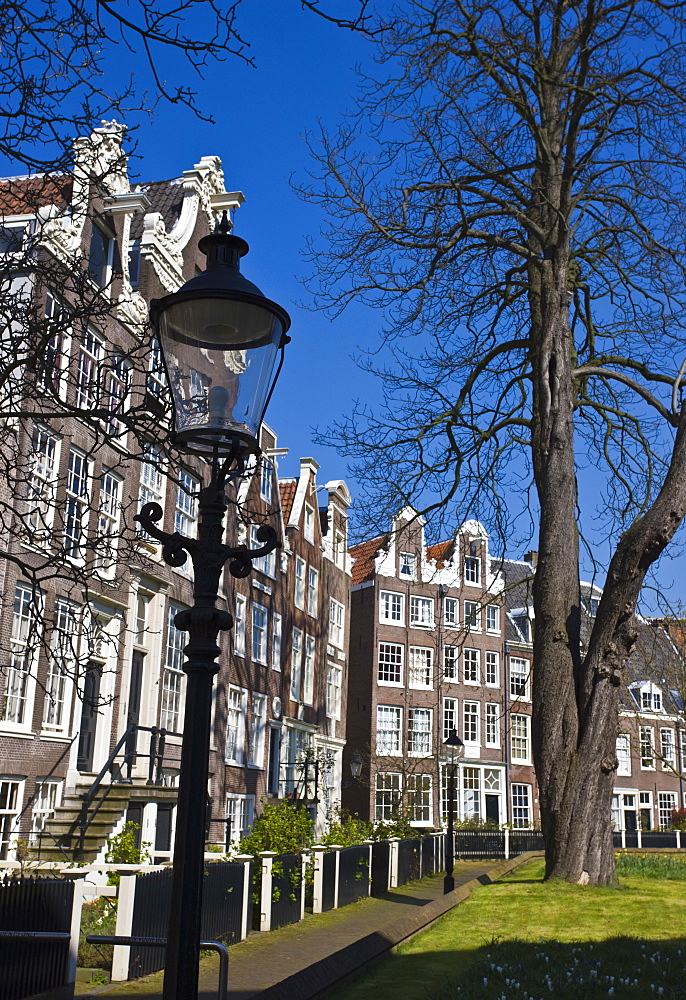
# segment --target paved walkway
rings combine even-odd
[[[229,1000],[247,1000],[299,971],[405,916],[409,907],[421,906],[443,894],[443,875],[436,875],[388,892],[381,897],[368,898],[322,915],[306,916],[305,921],[263,934],[254,934],[229,949]],[[104,994],[114,1000],[135,1000],[143,996],[153,1000],[162,994],[162,972],[112,988],[93,990],[89,995]],[[216,1000],[218,959],[213,956],[201,960],[199,991],[199,1000]],[[492,862],[457,862],[454,873],[456,888],[493,868]]]

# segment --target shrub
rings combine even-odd
[[[84,904],[82,911],[79,945],[77,963],[80,967],[89,968],[104,968],[111,969],[112,955],[112,946],[89,944],[85,941],[86,936],[91,934],[114,935],[116,924],[116,910],[106,897],[101,897],[93,902]]]
[[[125,823],[120,833],[108,838],[108,849],[105,856],[106,862],[112,864],[142,864],[151,860],[148,850],[152,845],[146,842],[137,843],[137,833],[140,828],[138,824],[129,821]],[[108,878],[109,885],[119,885],[120,876],[116,873],[111,873]]]
[[[240,853],[256,856],[263,851],[272,851],[278,854],[301,853],[313,844],[314,829],[312,821],[306,809],[297,805],[291,805],[284,801],[263,802],[263,811],[255,821],[252,830],[239,841]]]

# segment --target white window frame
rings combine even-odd
[[[97,546],[94,563],[96,571],[103,579],[112,579],[116,572],[116,558],[121,528],[121,517],[123,486],[123,478],[109,469],[104,467],[101,471],[97,519]]]
[[[618,761],[618,765],[616,773],[619,776],[631,776],[631,742],[629,733],[620,733],[616,738],[616,756]]]
[[[181,733],[184,719],[185,681],[186,676],[183,670],[184,648],[187,643],[187,633],[176,627],[174,620],[175,614],[184,609],[181,605],[170,602],[167,611],[165,646],[165,660],[162,671],[161,684],[160,727],[172,732]]]
[[[272,460],[263,454],[261,459],[260,474],[260,497],[270,504],[272,500],[274,474],[274,468]]]
[[[405,622],[405,594],[382,590],[379,596],[379,620],[381,623],[399,626],[404,626]]]
[[[44,425],[34,424],[32,436],[31,470],[28,483],[27,516],[29,531],[29,541],[36,546],[46,545],[49,541],[54,523],[55,506],[61,446],[61,439]]]
[[[316,662],[316,640],[314,636],[306,634],[305,639],[305,643],[303,665],[303,693],[302,697],[303,703],[308,706],[312,706],[314,702],[315,670]]]
[[[68,460],[64,522],[64,551],[67,558],[81,565],[85,560],[84,548],[87,536],[90,508],[90,486],[92,478],[92,461],[79,449],[71,447],[69,451]]]
[[[520,657],[509,656],[510,678],[510,696],[513,700],[530,702],[530,660]]]
[[[165,476],[163,472],[164,462],[161,449],[146,441],[140,463],[138,506],[139,511],[145,503],[154,502],[159,504],[164,512],[165,503],[166,483]],[[137,531],[141,539],[156,550],[158,545],[157,541],[147,534],[137,521]]]
[[[398,687],[403,685],[405,648],[401,643],[379,642],[377,658],[377,683],[381,686]]]
[[[434,600],[420,595],[410,595],[410,626],[418,628],[434,628]]]
[[[66,733],[69,725],[69,697],[76,672],[78,635],[77,626],[79,607],[76,603],[58,595],[54,600],[52,633],[50,640],[48,671],[45,686],[45,693],[43,710],[42,729],[54,733]]]
[[[462,713],[462,719],[463,741],[465,745],[476,746],[481,746],[480,722],[480,702],[469,700],[463,700]]]
[[[340,720],[341,716],[342,671],[342,668],[330,661],[327,665],[327,692],[326,703],[327,717],[336,720]]]
[[[445,645],[443,652],[443,676],[445,681],[459,683],[459,646],[455,645]]]
[[[247,763],[250,768],[264,769],[265,740],[267,717],[267,695],[253,691],[251,701],[250,725],[248,735],[248,758]]]
[[[433,747],[433,713],[431,708],[421,707],[409,707],[408,712],[408,756],[417,757],[426,757],[431,755]]]
[[[104,355],[105,338],[92,327],[88,326],[80,339],[77,360],[76,389],[76,406],[89,412],[98,406],[100,368]]]
[[[678,807],[678,793],[674,791],[669,790],[665,791],[658,791],[658,825],[660,830],[667,830],[671,825],[672,814]]]
[[[475,586],[479,586],[481,582],[481,560],[479,556],[470,555],[464,556],[464,581],[466,585]]]
[[[455,697],[445,697],[443,700],[443,742],[449,737],[451,730],[458,731],[458,699]]]
[[[255,796],[239,793],[230,792],[226,794],[225,814],[226,818],[231,820],[230,825],[230,838],[232,844],[238,844],[241,838],[249,834],[254,822],[254,808]]]
[[[380,771],[375,774],[375,821],[388,823],[397,818],[402,809],[402,773],[398,772]]]
[[[225,763],[234,766],[243,766],[245,762],[245,750],[247,719],[248,691],[244,688],[233,685],[229,685],[227,689],[227,724],[225,754]]]
[[[274,613],[272,617],[272,652],[271,665],[272,669],[280,672],[282,669],[282,615]]]
[[[516,829],[523,829],[530,828],[532,824],[532,789],[530,784],[522,783],[512,783],[511,788],[512,816],[512,826]]]
[[[662,768],[673,773],[676,769],[676,750],[674,729],[669,728],[660,728],[660,754],[662,762]]]
[[[528,714],[511,713],[510,719],[511,759],[513,763],[527,764],[531,764],[531,720]]]
[[[30,586],[20,583],[15,588],[11,631],[9,664],[5,672],[4,686],[0,700],[0,727],[5,730],[30,731],[31,727],[42,622],[43,596],[42,591],[34,591]]]
[[[409,773],[406,778],[406,787],[409,822],[411,826],[420,827],[433,826],[433,783],[431,774],[421,773]]]
[[[339,649],[344,649],[344,643],[345,635],[344,631],[345,621],[345,606],[334,598],[330,598],[328,641]]]
[[[236,592],[235,599],[235,608],[233,638],[233,654],[243,657],[245,656],[246,630],[247,602],[247,596]]]
[[[0,860],[12,860],[11,855],[15,850],[18,833],[19,816],[21,812],[24,789],[24,779],[10,775],[0,775]]]
[[[45,779],[37,778],[31,813],[31,831],[29,837],[30,846],[38,846],[41,842],[41,834],[61,803],[63,787],[63,781],[56,779]]]
[[[639,729],[639,743],[640,765],[640,770],[655,770],[655,734],[653,726],[641,726]]]
[[[500,704],[488,702],[485,705],[485,746],[497,748],[500,747]]]
[[[314,528],[315,512],[313,507],[309,503],[304,503],[304,537],[307,542],[314,544],[315,531]]]
[[[481,622],[482,611],[480,602],[464,600],[464,627],[470,632],[482,632]]]
[[[301,610],[305,611],[306,577],[306,560],[299,556],[296,556],[294,570],[294,601],[295,607]]]
[[[291,666],[290,697],[293,701],[300,702],[301,698],[302,670],[304,650],[303,635],[303,630],[293,626],[292,633]]]
[[[268,642],[269,628],[269,612],[268,608],[253,601],[252,605],[251,624],[251,653],[253,661],[263,665],[267,665]]]
[[[444,597],[444,621],[446,625],[459,626],[460,603],[458,598],[450,597]]]
[[[197,538],[198,514],[198,494],[201,485],[199,479],[186,470],[179,469],[177,476],[176,505],[175,509],[174,530],[187,537]],[[187,558],[187,563],[191,561]]]
[[[416,579],[416,574],[417,558],[415,553],[401,551],[399,554],[399,577],[413,581]]]
[[[485,671],[485,684],[487,687],[496,688],[500,687],[500,655],[498,651],[487,650],[484,657],[485,663],[484,667]]]
[[[68,368],[73,334],[72,315],[67,305],[56,294],[47,291],[44,314],[49,332],[51,326],[56,325],[57,329],[51,334],[45,348],[46,355],[42,363],[38,380],[39,388],[45,391],[52,391],[58,399],[64,399],[64,376]]]
[[[276,551],[275,549],[265,555],[252,558],[252,564],[254,569],[271,579],[276,579]],[[257,536],[260,526],[259,524],[251,524],[249,533],[251,549],[260,549],[265,543],[260,541]]]
[[[308,568],[307,581],[307,613],[312,617],[318,617],[319,593],[319,571],[314,567],[310,565]]]
[[[429,690],[433,688],[434,676],[434,649],[430,647],[411,645],[408,651],[408,680],[410,689],[416,689]]]
[[[475,648],[466,647],[462,649],[463,671],[463,683],[468,686],[480,686],[480,650]]]
[[[486,631],[490,634],[500,634],[500,608],[498,605],[488,604],[485,609],[486,619]]]
[[[377,705],[376,722],[376,756],[402,756],[402,707],[390,705]],[[385,728],[381,723],[386,723]]]

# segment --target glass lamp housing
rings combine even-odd
[[[216,232],[200,240],[199,247],[207,256],[207,269],[185,283],[179,291],[151,303],[152,320],[156,328],[173,401],[175,439],[178,446],[189,452],[208,458],[238,441],[245,451],[259,451],[257,442],[260,426],[271,387],[276,358],[290,324],[290,317],[280,306],[266,298],[260,290],[240,273],[238,260],[248,252],[248,243],[220,228]]]

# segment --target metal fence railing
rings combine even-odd
[[[274,858],[272,872],[271,929],[298,922],[301,918],[301,901],[303,872],[301,856],[293,854],[285,854]]]
[[[339,862],[338,906],[344,906],[362,897],[369,895],[369,845],[359,845],[348,847],[340,852]]]
[[[372,846],[371,885],[371,896],[377,896],[387,891],[390,883],[390,844],[386,841],[377,841]]]

